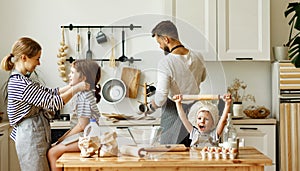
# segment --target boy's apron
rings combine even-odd
[[[29,114],[20,122],[15,126],[17,130],[16,131],[16,149],[20,165],[22,171],[50,171],[50,170],[47,158],[47,152],[51,145],[51,131],[49,121],[46,115],[46,111],[37,107],[33,106]]]

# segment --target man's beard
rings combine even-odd
[[[164,54],[167,55],[170,53],[170,49],[166,46],[162,49],[164,50]]]

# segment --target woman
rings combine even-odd
[[[42,49],[39,43],[28,37],[23,37],[16,41],[12,48],[12,52],[1,60],[1,68],[6,71],[11,71],[7,87],[7,112],[10,125],[13,126],[13,130],[10,136],[14,140],[18,157],[20,164],[21,170],[26,171],[50,171],[46,154],[51,144],[50,127],[47,110],[53,111],[62,109],[65,103],[67,103],[77,92],[89,89],[89,85],[83,81],[73,86],[69,85],[61,88],[50,89],[30,79],[30,75],[40,63]]]
[[[56,160],[64,153],[68,151],[80,151],[78,145],[78,141],[79,137],[82,133],[87,125],[88,125],[91,118],[98,120],[100,116],[100,113],[98,109],[96,104],[100,101],[101,96],[99,94],[100,90],[100,86],[98,83],[101,77],[101,69],[99,65],[95,62],[90,60],[76,60],[72,65],[70,74],[69,75],[70,84],[76,84],[84,80],[91,85],[91,90],[81,92],[77,93],[76,100],[71,121],[71,128],[69,132],[68,132],[62,137],[58,140],[57,144],[50,149],[48,153],[48,157],[50,165],[52,171],[58,171],[63,169],[61,168],[56,168]]]

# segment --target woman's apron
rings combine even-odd
[[[16,149],[20,165],[22,171],[50,171],[50,170],[47,158],[47,152],[51,145],[51,131],[49,121],[46,115],[46,111],[40,108],[33,106],[31,109],[29,114],[20,122],[16,126],[17,129],[16,134]]]

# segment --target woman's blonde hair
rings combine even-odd
[[[11,71],[14,67],[14,63],[19,60],[19,58],[23,55],[25,55],[30,58],[33,57],[38,54],[38,52],[42,50],[41,46],[34,40],[30,38],[26,37],[21,37],[21,38],[17,40],[14,44],[12,48],[12,52],[8,55],[2,59],[1,64],[1,68],[6,71]]]

